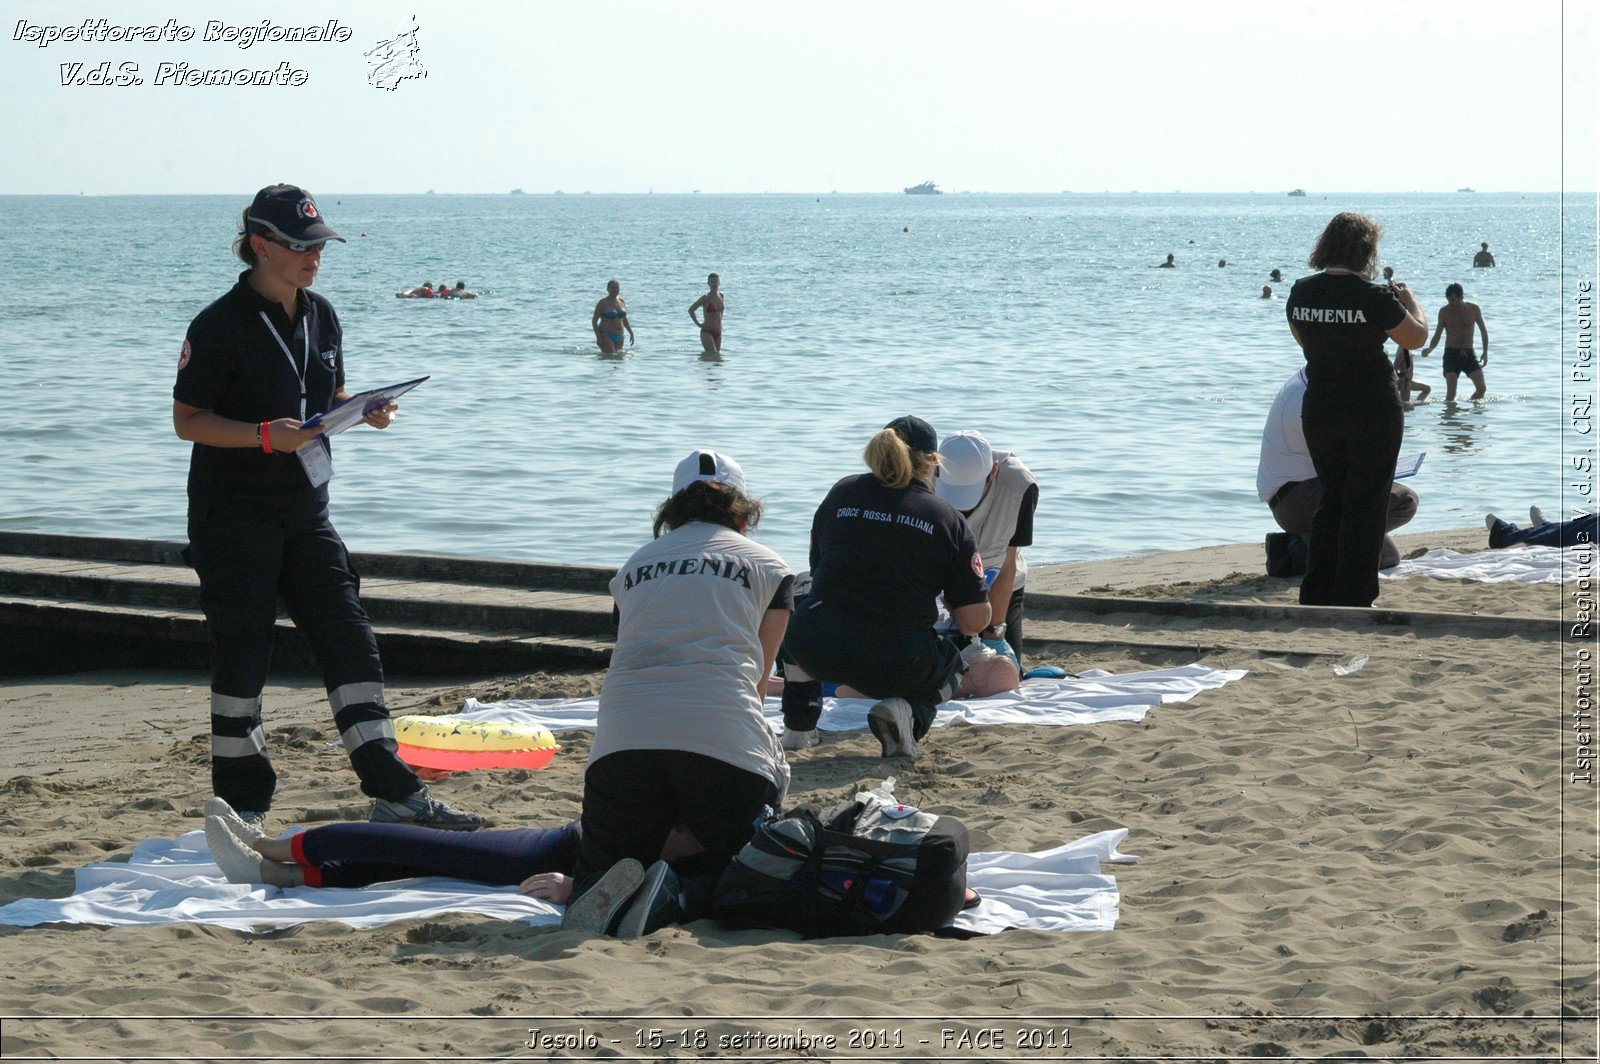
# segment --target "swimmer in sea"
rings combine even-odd
[[[430,298],[434,295],[431,282],[425,282],[419,287],[413,287],[402,290],[399,294],[405,298]]]
[[[1270,285],[1264,285],[1261,294],[1259,298],[1266,300],[1273,299],[1274,297],[1273,291]]]
[[[725,305],[725,294],[720,292],[720,280],[718,274],[710,273],[707,279],[709,291],[697,299],[687,311],[700,329],[700,337],[706,355],[719,355],[722,335],[722,318]],[[703,320],[694,316],[697,308],[703,311]]]
[[[1175,257],[1173,253],[1169,253],[1165,262],[1158,264],[1158,268],[1175,268]]]
[[[1274,282],[1283,282],[1283,275],[1281,269],[1275,268],[1269,273],[1269,279]]]
[[[613,354],[623,350],[623,329],[627,332],[629,346],[634,343],[634,332],[629,322],[626,303],[620,296],[620,283],[614,278],[606,283],[607,296],[597,303],[591,320],[597,343],[603,353]]]
[[[451,298],[466,299],[473,299],[477,298],[477,294],[467,290],[466,283],[464,280],[458,280],[454,288],[450,293]]]
[[[1432,339],[1420,355],[1427,356],[1438,343],[1442,331],[1445,337],[1443,369],[1447,385],[1446,402],[1455,402],[1459,375],[1466,373],[1476,388],[1470,400],[1481,400],[1486,393],[1485,370],[1488,360],[1489,339],[1479,305],[1464,299],[1464,292],[1461,285],[1453,283],[1446,287],[1447,304],[1439,310],[1436,330]],[[1483,344],[1481,360],[1475,357],[1473,348],[1474,328],[1481,332]]]
[[[1487,242],[1482,242],[1479,252],[1474,255],[1473,266],[1476,268],[1493,268],[1496,264],[1494,257],[1489,250]]]

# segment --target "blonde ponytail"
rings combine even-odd
[[[886,487],[897,490],[907,487],[915,477],[932,469],[938,462],[938,452],[915,452],[894,428],[885,427],[870,439],[863,452],[863,459],[876,478]]]

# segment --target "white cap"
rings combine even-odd
[[[702,450],[692,452],[677,465],[673,481],[673,494],[680,492],[693,483],[700,481],[723,483],[742,493],[745,489],[745,482],[741,467],[735,460],[718,452]]]
[[[994,462],[992,448],[986,439],[978,432],[969,430],[955,433],[946,437],[939,447],[940,463],[935,484],[937,496],[959,511],[967,511],[976,507],[981,500]]]

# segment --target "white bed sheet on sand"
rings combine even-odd
[[[1399,579],[1421,574],[1437,578],[1458,579],[1492,583],[1513,582],[1533,584],[1558,584],[1576,581],[1589,571],[1578,564],[1578,553],[1569,549],[1546,546],[1517,546],[1499,550],[1465,553],[1447,548],[1434,549],[1415,559],[1404,559],[1394,568],[1379,572],[1383,579]]]
[[[126,926],[191,922],[241,930],[268,930],[316,920],[330,920],[361,928],[463,911],[539,925],[558,925],[560,909],[506,887],[498,888],[435,876],[355,889],[304,888],[286,889],[225,883],[206,849],[203,832],[194,830],[173,840],[154,839],[139,843],[128,863],[101,862],[76,870],[75,893],[64,899],[22,899],[0,908],[0,925],[23,926],[56,923]],[[991,934],[1009,928],[1045,931],[1112,930],[1118,917],[1119,895],[1114,877],[1101,873],[1100,864],[1136,861],[1116,849],[1127,829],[1102,832],[1048,850],[1031,853],[1001,851],[973,853],[968,859],[969,883],[984,898],[980,905],[957,916],[955,928]],[[943,704],[935,723],[1075,725],[1109,721],[1139,721],[1154,706],[1185,701],[1246,676],[1246,670],[1215,670],[1193,663],[1183,667],[1114,675],[1097,669],[1063,680],[1026,680],[1018,690],[984,698]],[[595,727],[599,700],[593,698],[465,703],[462,716],[543,725],[553,732]],[[830,731],[864,730],[871,699],[827,699],[819,728]],[[782,732],[781,706],[775,697],[764,708],[775,732]]]
[[[1119,674],[1090,669],[1075,678],[1025,680],[1018,689],[980,699],[958,700],[942,704],[933,725],[937,727],[963,722],[974,725],[1017,723],[1058,726],[1142,720],[1147,710],[1158,705],[1187,701],[1205,690],[1219,688],[1246,675],[1248,670],[1218,670],[1193,663],[1183,667]],[[458,715],[469,719],[543,725],[552,732],[595,728],[599,700],[594,696],[576,699],[520,700],[484,703],[469,697]],[[818,727],[829,732],[865,730],[872,699],[826,698]],[[776,733],[783,731],[780,699],[772,696],[764,707],[766,719]]]
[[[49,924],[136,926],[189,923],[260,932],[313,921],[336,921],[359,929],[452,913],[471,913],[540,926],[558,926],[562,910],[546,902],[520,895],[514,887],[494,887],[441,877],[419,878],[359,888],[278,888],[227,883],[210,857],[202,830],[172,838],[141,841],[127,863],[100,861],[77,870],[74,894],[64,899],[22,899],[0,908],[0,924],[25,927]],[[1011,928],[1041,931],[1113,930],[1120,911],[1115,877],[1101,873],[1100,862],[1130,862],[1138,859],[1117,851],[1128,831],[1120,829],[1097,833],[1040,853],[982,852],[969,855],[969,885],[981,894],[982,904],[957,916],[955,928],[988,934]]]

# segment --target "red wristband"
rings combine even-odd
[[[273,453],[270,437],[270,422],[262,422],[259,427],[259,434],[261,441],[263,451],[268,454]]]

